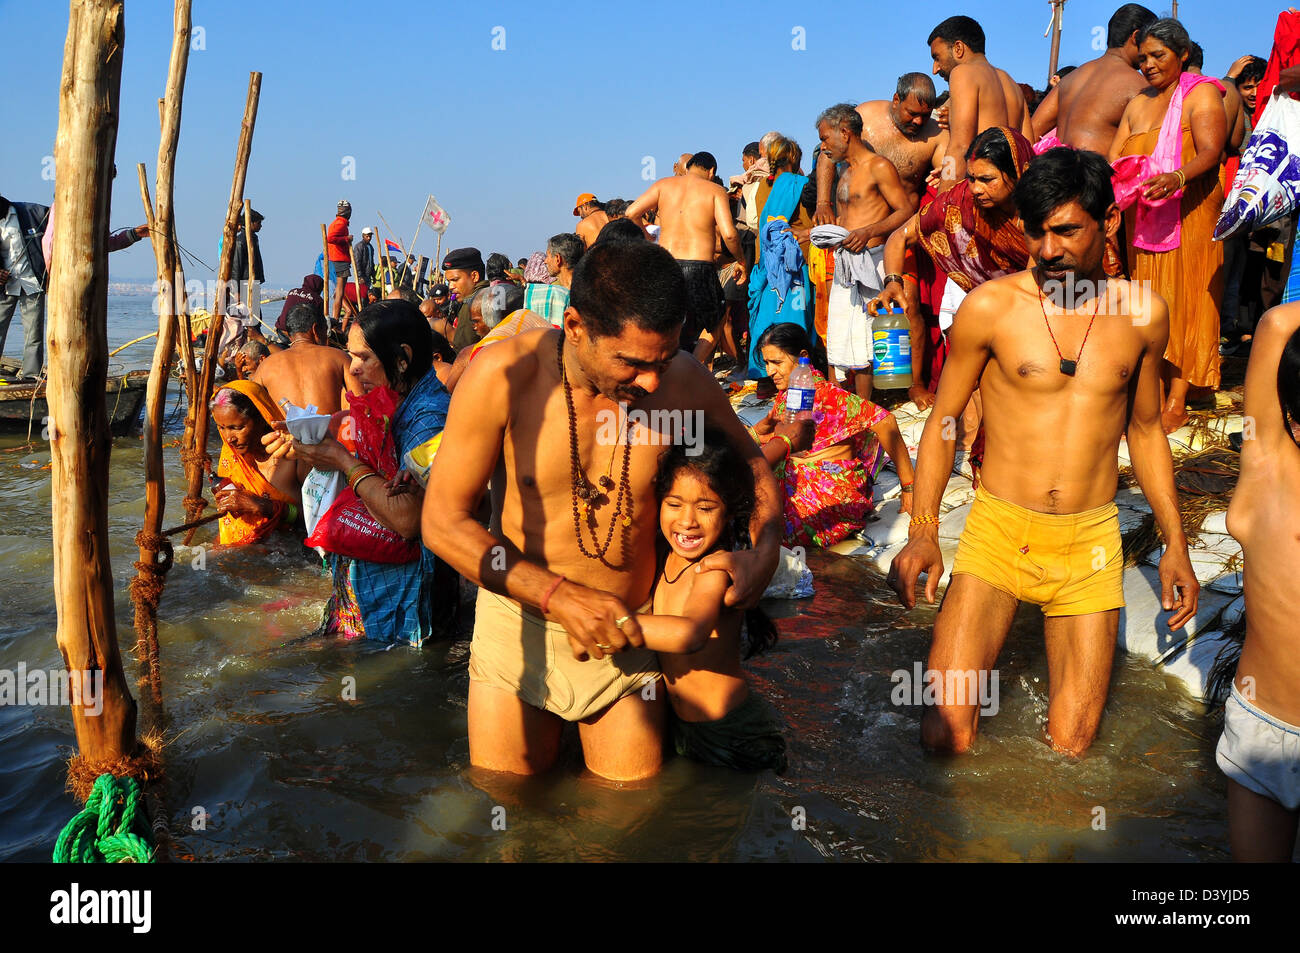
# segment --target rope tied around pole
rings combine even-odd
[[[54,863],[111,863],[126,862],[153,863],[154,857],[150,826],[146,818],[141,785],[134,777],[119,778],[105,772],[98,777],[83,810],[68,822],[60,834],[54,848],[53,859]]]
[[[139,636],[135,647],[138,659],[147,664],[148,678],[155,703],[161,704],[162,698],[159,648],[157,632],[157,612],[167,573],[174,563],[174,549],[167,537],[141,529],[134,539],[139,548],[155,553],[158,557],[152,562],[138,560],[133,564],[137,572],[128,589],[135,606],[135,627]]]

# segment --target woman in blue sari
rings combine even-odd
[[[366,306],[347,333],[350,370],[367,395],[378,388],[391,388],[399,402],[390,422],[400,472],[390,481],[356,458],[342,443],[330,436],[315,445],[302,444],[283,431],[268,439],[268,447],[290,454],[312,468],[342,472],[373,519],[405,540],[416,541],[410,561],[394,563],[372,561],[330,553],[328,559],[334,584],[322,631],[383,641],[405,642],[417,647],[434,633],[435,608],[441,626],[455,615],[458,604],[458,581],[445,564],[437,565],[434,555],[419,542],[425,473],[440,440],[451,397],[431,368],[433,347],[431,327],[414,305],[396,298]]]
[[[759,207],[756,261],[749,278],[750,346],[748,377],[756,379],[767,376],[763,360],[754,344],[769,326],[785,322],[798,324],[811,334],[814,308],[806,261],[808,233],[812,226],[812,217],[799,201],[809,177],[797,173],[802,157],[798,143],[779,135],[768,145],[768,163],[773,172],[767,183],[761,183],[756,197]]]

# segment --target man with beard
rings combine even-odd
[[[1029,111],[1020,88],[1007,72],[993,66],[985,55],[985,34],[979,23],[972,18],[958,15],[944,20],[927,37],[935,73],[949,83],[948,124],[949,135],[938,188],[943,192],[966,178],[966,151],[977,135],[992,126],[1004,126],[1020,132],[1032,141],[1033,137]]]

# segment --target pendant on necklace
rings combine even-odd
[[[1074,376],[1077,368],[1077,361],[1070,360],[1062,358],[1060,362],[1060,372],[1067,376]]]
[[[614,482],[610,476],[606,475],[602,475],[599,479],[599,484],[601,488],[607,491],[612,489],[614,486]]]

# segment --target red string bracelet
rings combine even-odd
[[[551,598],[560,585],[567,580],[565,576],[559,576],[548,588],[539,604],[539,607],[544,615],[549,612],[549,602]]]

